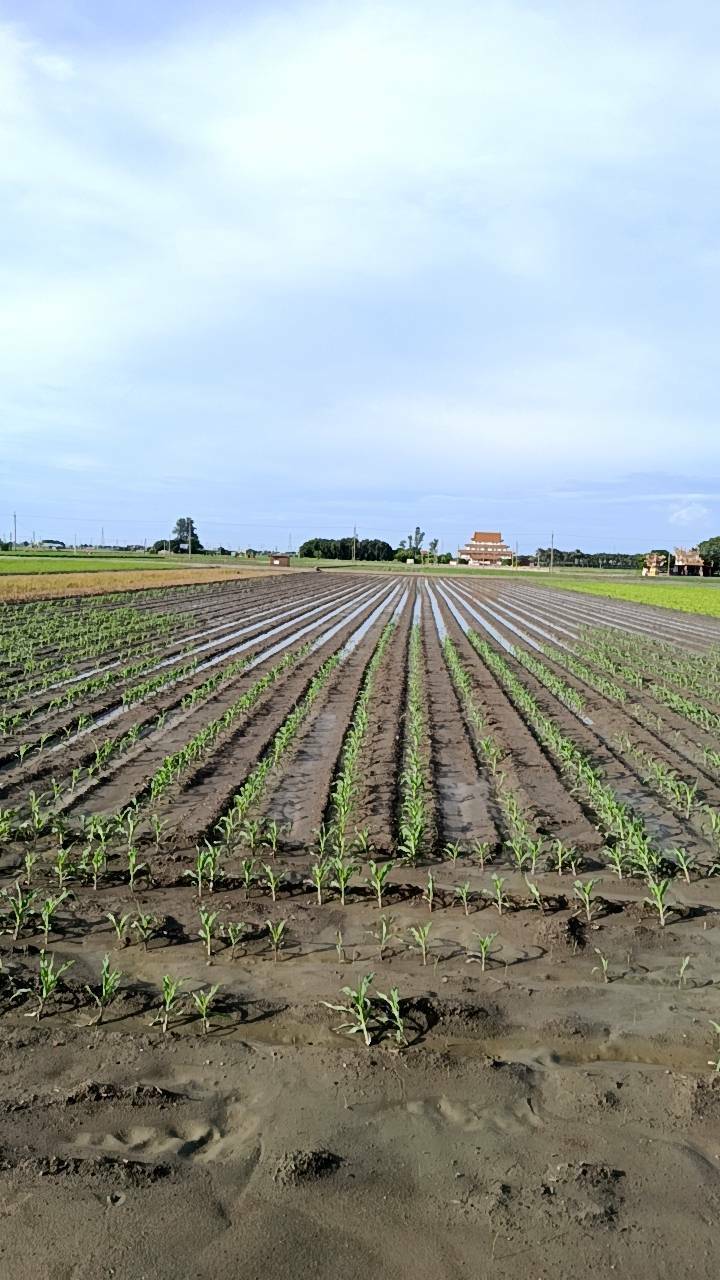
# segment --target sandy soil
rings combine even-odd
[[[344,908],[335,889],[320,904],[307,881],[314,829],[322,819],[363,672],[393,604],[376,619],[336,680],[329,681],[263,795],[256,816],[294,821],[274,860],[283,877],[276,903],[259,881],[246,894],[241,875],[242,846],[224,860],[224,878],[202,905],[186,876],[195,847],[331,649],[344,643],[371,606],[270,690],[249,718],[231,729],[210,760],[183,778],[158,808],[168,824],[159,850],[142,826],[138,846],[153,875],[130,892],[124,856],[116,851],[97,890],[75,877],[48,937],[56,962],[73,961],[40,1020],[35,1017],[41,932],[33,922],[12,942],[7,898],[0,906],[6,930],[0,937],[0,1276],[21,1280],[266,1280],[266,1276],[443,1280],[716,1275],[715,1236],[720,1193],[720,1076],[709,1063],[718,1057],[720,880],[672,880],[668,923],[661,929],[642,883],[610,875],[592,817],[472,648],[446,605],[440,611],[503,753],[503,783],[515,789],[535,830],[577,846],[585,874],[597,880],[590,921],[573,893],[573,876],[537,869],[545,910],[536,908],[507,855],[497,779],[485,770],[444,664],[437,630],[424,597],[422,654],[435,846],[419,867],[395,866],[382,905],[392,936],[381,958],[376,936],[381,913],[363,868],[353,877]],[[702,863],[712,857],[706,833],[644,789],[635,766],[611,745],[625,726],[669,761],[694,745],[691,727],[639,728],[630,711],[591,694],[591,725],[578,721],[527,674],[527,688],[638,808],[657,839],[670,843],[680,834]],[[354,816],[380,851],[391,851],[396,837],[412,592],[380,667],[368,709],[369,731],[361,753]],[[89,794],[113,809],[143,786],[162,750],[152,743]],[[338,1029],[345,1018],[327,1007],[372,973],[373,1043]],[[200,905],[248,928],[234,958],[228,940],[216,936],[209,963],[198,932]],[[149,944],[118,945],[106,913],[155,916]],[[124,973],[120,993],[97,1026],[93,999],[104,954]],[[482,869],[463,852],[455,864],[440,855],[443,841],[488,840],[496,860]],[[13,891],[29,843],[12,837],[0,850],[0,887]],[[183,978],[183,997],[164,1034],[156,1020],[162,977]],[[248,685],[243,675],[177,729],[180,740]],[[376,994],[398,987],[407,1044],[396,1042]],[[42,836],[33,875],[40,902],[52,889],[51,837]],[[220,984],[207,1035],[189,995]],[[430,921],[428,962],[424,966],[410,929]],[[493,872],[503,875],[508,902],[500,915],[491,902]],[[286,920],[284,944],[274,959],[266,924]],[[494,935],[485,972],[478,959],[478,936]],[[719,783],[708,770],[697,773],[713,805]],[[22,783],[14,766],[3,779],[16,803]],[[422,897],[429,867],[436,879],[433,911]],[[467,915],[455,890],[469,885]],[[563,617],[546,604],[547,626]]]

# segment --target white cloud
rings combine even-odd
[[[669,521],[672,525],[684,527],[701,525],[707,521],[712,513],[710,508],[695,502],[690,502],[685,505],[680,505],[673,507],[669,516]]]

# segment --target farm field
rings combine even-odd
[[[75,570],[72,562],[59,569],[55,565],[48,571],[39,560],[31,572],[19,572],[14,566],[10,571],[0,562],[0,602],[44,600],[69,596],[103,595],[109,592],[138,591],[155,588],[158,575],[158,562],[135,561],[128,569],[126,561],[121,561],[109,569],[99,568],[94,564],[88,569]],[[235,564],[226,567],[213,564],[192,564],[187,568],[180,567],[174,562],[163,565],[162,569],[167,585],[175,586],[264,576],[278,571],[259,565]]]
[[[302,572],[0,606],[0,1066],[2,1082],[0,1273],[20,1277],[296,1277],[300,1249],[306,1275],[464,1280],[478,1277],[713,1274],[720,1175],[720,620],[555,589],[523,579]]]

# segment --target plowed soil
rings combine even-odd
[[[624,734],[698,785],[703,804],[718,810],[720,778],[703,749],[717,739],[655,702],[650,684],[618,705],[528,643],[547,643],[532,624],[572,649],[587,619],[639,637],[657,633],[655,612],[493,581],[433,582],[437,616],[423,581],[322,573],[180,591],[175,601],[149,596],[136,607],[192,615],[151,648],[157,662],[204,645],[197,658],[221,661],[124,709],[121,682],[67,712],[49,712],[47,691],[36,689],[16,700],[39,711],[1,743],[0,922],[0,1188],[0,1276],[15,1280],[348,1278],[444,1280],[715,1275],[720,1181],[719,963],[720,879],[710,871],[718,853],[699,803],[688,818],[646,782],[637,761],[616,742]],[[662,926],[641,877],[612,875],[598,818],[467,637],[475,629],[640,819],[666,861],[679,844],[697,859],[688,880],[671,876]],[[396,620],[370,692],[348,832],[366,831],[369,849],[356,848],[345,906],[329,875],[319,902],[309,875],[362,682],[380,636],[392,617]],[[433,841],[415,866],[397,857],[411,628],[419,616],[427,748],[427,814]],[[236,841],[222,854],[220,878],[201,898],[186,873],[252,770],[333,652],[342,655],[273,768]],[[161,760],[219,717],[281,658],[305,642],[307,650],[175,780],[151,811],[144,797]],[[86,711],[94,720],[120,706],[106,733],[142,726],[138,741],[91,777],[71,775],[93,756],[87,738],[17,757],[19,747]],[[81,815],[116,814],[140,797],[133,843],[150,873],[128,884],[127,837],[116,825],[97,890],[78,864],[88,839]],[[39,1004],[43,901],[59,887],[54,865],[60,836],[76,865],[48,931],[47,953],[69,966],[42,1009]],[[508,790],[546,850],[532,875],[543,897],[539,908],[508,848]],[[443,655],[447,632],[503,759],[493,777]],[[710,656],[720,642],[720,627],[708,619],[666,616],[661,634],[680,651]],[[504,646],[524,648],[585,699],[585,717],[570,710]],[[370,1045],[347,1031],[342,987],[356,988],[370,976]],[[549,850],[556,839],[577,851],[580,879],[594,881],[590,918],[574,890],[575,875],[553,871]],[[247,642],[249,665],[188,707],[181,699],[238,658],[232,647]],[[116,995],[97,1024],[100,969],[105,956],[123,975]],[[164,975],[183,980],[165,1032],[157,1017]],[[369,859],[394,861],[380,906],[369,880]],[[40,801],[48,819],[33,835],[31,793],[53,777],[57,790]],[[0,674],[8,715],[23,663],[17,653]],[[28,874],[35,897],[16,932],[12,905]],[[218,984],[206,1034],[191,996]],[[399,1039],[379,994],[397,988],[404,1033]],[[135,927],[120,943],[108,915],[147,923],[146,946]],[[87,605],[51,605],[60,655],[64,619]],[[259,842],[269,818],[283,825],[278,850]],[[215,916],[209,957],[200,936],[201,910]],[[286,929],[275,954],[267,925],[282,921]],[[96,664],[126,659],[122,638]],[[233,954],[227,923],[246,925]],[[484,869],[471,852],[475,841],[490,848]],[[493,904],[493,875],[502,879],[502,911]],[[256,879],[245,889],[242,861],[251,858]],[[264,863],[281,878],[274,901]],[[93,668],[91,655],[72,659],[78,673]],[[417,931],[430,923],[425,964]],[[156,841],[148,818],[153,811],[164,824]],[[24,615],[6,617],[8,636]],[[61,813],[68,831],[49,829]]]

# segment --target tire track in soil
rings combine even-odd
[[[560,839],[567,845],[588,853],[599,850],[603,842],[591,819],[582,806],[568,791],[555,768],[493,674],[485,666],[443,600],[439,598],[440,609],[449,633],[459,651],[464,666],[472,680],[479,703],[493,737],[505,751],[500,767],[511,789],[524,799],[524,809],[540,835]]]
[[[366,607],[339,632],[316,650],[297,668],[292,668],[280,685],[272,685],[267,700],[259,702],[248,720],[244,721],[236,740],[209,756],[194,778],[191,785],[167,800],[170,805],[171,830],[191,842],[209,831],[217,820],[227,809],[233,797],[288,715],[303,696],[313,676],[327,658],[340,649],[377,607],[379,601],[372,597]],[[338,679],[347,669],[347,663],[343,663],[332,674],[328,685],[318,697],[305,725],[312,724]],[[366,650],[366,636],[355,655]],[[300,743],[304,735],[301,730],[295,743]],[[287,758],[294,754],[291,748]],[[274,785],[271,777],[268,786]]]
[[[495,845],[499,838],[498,828],[493,816],[494,800],[492,786],[488,777],[480,770],[464,717],[461,711],[444,658],[429,600],[425,596],[422,621],[423,646],[425,657],[425,679],[431,752],[431,767],[436,795],[438,848],[448,841],[467,845],[476,838]]]
[[[311,845],[313,833],[323,822],[329,801],[331,787],[346,734],[365,673],[381,634],[389,619],[387,610],[377,619],[358,647],[342,665],[319,701],[322,705],[312,713],[283,762],[277,783],[266,791],[258,811],[261,816],[275,819],[282,824],[290,826],[290,845],[304,848]],[[363,825],[358,809],[358,828]],[[391,612],[398,600],[392,600]]]
[[[358,785],[353,812],[358,829],[367,828],[375,851],[390,856],[394,852],[398,807],[398,781],[402,763],[402,727],[407,690],[408,649],[415,596],[415,583],[412,589],[378,675],[368,708],[368,728],[358,762]]]

